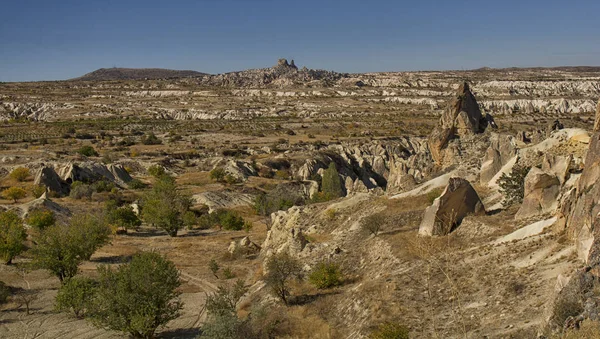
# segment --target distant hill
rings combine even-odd
[[[175,70],[156,68],[102,68],[79,77],[70,80],[89,81],[123,80],[161,79],[166,78],[173,78],[196,77],[207,75],[208,74],[189,70]]]

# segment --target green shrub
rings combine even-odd
[[[215,168],[209,172],[209,178],[218,182],[223,182],[225,178],[226,174],[225,170],[221,168]]]
[[[46,191],[46,187],[43,185],[34,185],[31,190],[31,192],[35,198],[40,198]]]
[[[21,167],[19,167],[15,169],[10,173],[10,177],[20,182],[22,182],[26,180],[30,175],[30,170],[27,168]]]
[[[109,181],[104,180],[100,180],[91,185],[92,189],[96,192],[99,193],[106,192],[110,192],[115,188],[116,188],[115,184]]]
[[[28,214],[26,221],[27,224],[39,230],[42,230],[46,228],[55,224],[56,220],[54,212],[50,210],[46,209],[35,209]]]
[[[115,270],[107,266],[99,266],[98,271],[100,276],[92,311],[90,315],[93,323],[99,326],[127,333],[136,338],[153,338],[156,330],[179,316],[183,305],[179,298],[181,292],[177,291],[181,283],[178,270],[173,263],[160,254],[153,252],[142,252],[133,256],[131,262],[121,265]]]
[[[503,173],[498,181],[498,185],[500,186],[500,191],[504,196],[504,200],[503,204],[506,206],[522,203],[524,196],[524,186],[525,178],[530,170],[532,168],[528,167],[519,165],[515,165],[512,170],[510,174]]]
[[[77,276],[66,280],[59,290],[55,299],[55,309],[58,311],[66,311],[71,312],[78,318],[83,318],[86,314],[92,304],[91,303],[95,295],[96,289],[98,284],[95,280],[85,277],[78,277]]]
[[[218,276],[217,274],[220,268],[220,267],[216,261],[215,259],[211,259],[209,263],[209,268],[215,277],[218,278]]]
[[[21,218],[13,211],[0,212],[0,255],[6,264],[11,264],[14,257],[22,253],[25,249],[24,241],[26,240],[27,234]]]
[[[79,181],[76,181],[71,184],[70,192],[69,196],[73,199],[80,200],[85,198],[90,199],[95,190],[92,186]]]
[[[333,287],[338,286],[342,284],[342,274],[338,265],[334,263],[326,262],[319,262],[316,266],[312,271],[309,276],[309,282],[319,289],[324,289]]]
[[[17,187],[11,187],[2,191],[2,195],[5,199],[14,201],[14,203],[17,203],[19,199],[26,197],[27,193],[23,188]]]
[[[198,224],[198,219],[196,215],[197,214],[192,211],[190,210],[191,211],[186,211],[183,215],[183,224],[189,229],[193,229],[194,226]]]
[[[89,145],[85,145],[78,149],[77,152],[78,153],[84,156],[89,157],[98,156],[98,152],[91,146]]]
[[[150,175],[158,178],[166,174],[165,168],[159,165],[151,165],[147,170],[148,174],[150,174]]]
[[[109,200],[106,204],[105,211],[106,209],[106,215],[109,223],[114,226],[121,229],[126,231],[132,228],[138,228],[142,223],[135,212],[131,206],[127,206],[117,207],[117,203],[113,200]]]
[[[9,296],[11,295],[11,291],[10,289],[4,282],[0,281],[0,305],[1,305],[7,301]]]
[[[137,189],[143,189],[147,187],[147,185],[138,179],[132,179],[128,184],[129,188],[132,189],[136,190]]]
[[[395,323],[388,322],[380,325],[370,334],[369,339],[409,339],[409,330],[406,326]]]
[[[377,236],[382,226],[385,224],[386,220],[385,216],[381,213],[376,213],[366,217],[362,219],[361,225],[362,229],[368,232],[373,235]]]
[[[329,200],[338,198],[343,196],[343,191],[342,189],[340,177],[334,162],[331,162],[328,167],[323,173],[322,181],[321,186],[321,190],[326,196]]]
[[[299,262],[288,254],[284,252],[272,255],[266,262],[267,273],[264,278],[266,284],[276,296],[282,300],[287,305],[290,292],[290,280],[292,280],[300,277],[301,271],[301,266]]]
[[[150,133],[143,136],[142,135],[141,142],[142,144],[147,145],[157,145],[162,144],[162,142],[154,133]]]
[[[235,212],[229,210],[223,209],[218,209],[209,214],[202,215],[198,220],[198,222],[203,229],[212,228],[217,226],[223,229],[228,230],[233,230],[238,231],[244,229],[245,225],[245,220]]]

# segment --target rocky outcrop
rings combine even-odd
[[[249,162],[233,160],[229,160],[223,168],[226,174],[230,175],[240,181],[245,181],[248,177],[253,176],[257,176],[258,174],[255,168]]]
[[[41,209],[44,210],[48,210],[54,212],[56,216],[63,217],[67,217],[71,215],[71,213],[69,209],[65,207],[61,206],[56,202],[52,201],[48,198],[46,192],[38,198],[34,200],[20,206],[22,212],[22,216],[25,217],[32,211]]]
[[[490,138],[490,144],[482,161],[480,172],[480,183],[483,185],[487,185],[502,168],[505,165],[517,154],[517,148],[514,136],[494,134]]]
[[[439,123],[429,136],[429,149],[434,160],[439,164],[443,163],[445,149],[448,143],[452,138],[480,133],[484,131],[487,124],[485,118],[483,118],[481,111],[477,102],[470,90],[469,85],[465,82],[459,87],[457,95],[442,114]]]
[[[207,191],[192,196],[196,204],[201,204],[206,205],[211,213],[217,209],[228,208],[243,206],[251,206],[253,203],[256,195],[226,190],[221,191]]]
[[[246,236],[239,240],[240,241],[234,240],[229,244],[228,251],[231,255],[251,255],[259,253],[261,249],[261,247],[255,243],[251,241],[249,237]]]
[[[573,160],[573,156],[570,154],[566,156],[553,155],[549,153],[545,153],[542,162],[542,170],[547,173],[551,174],[557,177],[561,185],[563,185],[569,177],[569,172],[571,168]]]
[[[45,186],[47,190],[62,195],[69,193],[69,185],[65,183],[55,171],[54,168],[47,166],[43,166],[38,172],[34,180],[34,185],[41,185]]]
[[[560,181],[556,176],[545,172],[533,166],[525,178],[524,189],[524,196],[522,205],[516,214],[514,219],[520,219],[540,214],[554,212],[558,206],[558,202],[557,198],[560,190]]]
[[[59,177],[65,182],[69,184],[75,181],[79,181],[88,183],[92,183],[101,180],[107,180],[121,187],[127,187],[127,183],[131,181],[131,177],[122,165],[113,164],[106,165],[94,162],[87,162],[79,164],[71,163],[59,167],[57,170]]]
[[[419,228],[419,234],[427,236],[440,236],[447,235],[455,229],[467,215],[472,214],[476,215],[485,213],[485,208],[477,193],[466,179],[456,178],[450,178],[447,186],[441,196],[434,200],[433,204],[425,210],[422,221]]]

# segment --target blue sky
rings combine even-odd
[[[287,1],[265,0],[179,0],[167,1],[61,0],[57,1],[7,0],[2,3],[2,19],[0,23],[0,81],[21,81],[67,79],[104,67],[155,67],[177,69],[189,69],[213,73],[272,66],[279,57],[295,59],[298,66],[349,72],[462,69],[483,67],[582,65],[600,65],[600,1],[596,0],[445,1],[419,0],[406,1],[306,0]]]

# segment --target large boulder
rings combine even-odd
[[[455,229],[467,215],[472,214],[478,215],[485,213],[485,209],[481,200],[477,193],[468,181],[462,178],[450,178],[447,186],[441,196],[434,200],[433,204],[425,210],[424,215],[419,230],[419,235],[434,236],[438,236],[447,235]]]
[[[429,137],[429,147],[433,160],[440,164],[443,162],[445,149],[449,141],[456,136],[465,136],[483,132],[488,124],[482,114],[478,104],[467,83],[465,82],[459,87],[457,95],[444,111],[437,126],[432,132]]]
[[[560,180],[554,175],[547,173],[536,167],[533,166],[525,178],[524,189],[524,196],[522,205],[516,214],[514,219],[520,219],[540,214],[554,212],[558,206],[558,202],[557,198],[560,190]]]
[[[131,177],[122,165],[116,164],[112,164],[106,165],[94,162],[85,162],[87,163],[78,164],[70,163],[60,167],[57,169],[57,173],[63,181],[69,184],[75,181],[79,181],[88,183],[92,183],[101,180],[107,180],[121,187],[126,187],[128,182],[132,181]]]

